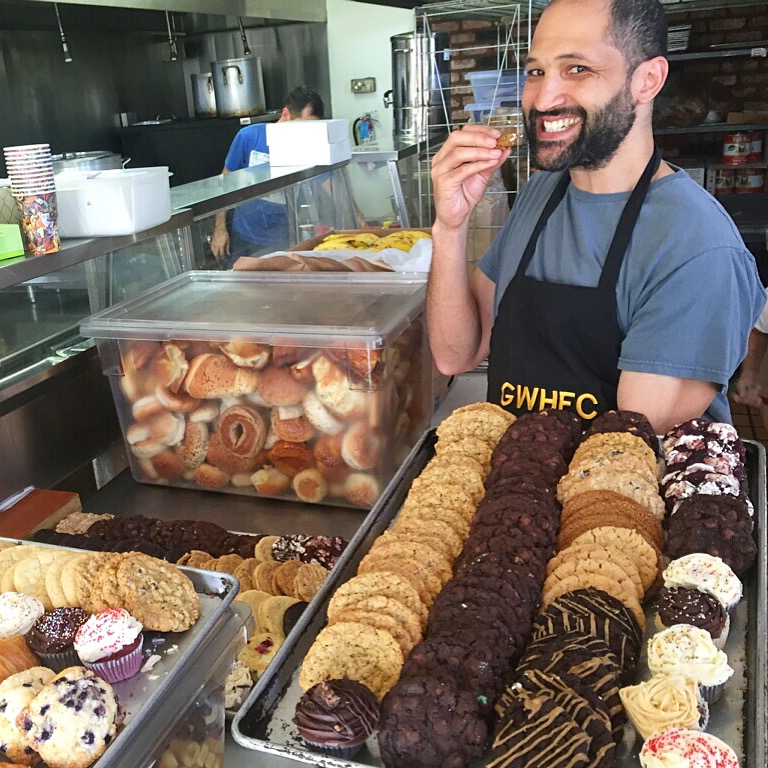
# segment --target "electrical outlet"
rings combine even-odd
[[[364,78],[351,79],[351,91],[354,93],[372,93],[376,91],[376,82],[374,77],[368,77]]]

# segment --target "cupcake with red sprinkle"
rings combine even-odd
[[[77,632],[74,642],[74,648],[84,666],[92,670],[110,684],[133,677],[141,669],[143,643],[142,624],[122,608],[112,608],[100,612],[90,617]]]
[[[682,768],[739,768],[740,762],[734,750],[724,742],[711,734],[679,728],[670,728],[647,739],[640,752],[639,758],[642,768],[667,768],[671,766]]]

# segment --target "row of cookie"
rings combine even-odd
[[[513,417],[495,406],[479,404],[477,409],[465,408],[454,412],[438,437],[435,456],[415,479],[392,528],[377,539],[361,562],[356,576],[339,589],[329,605],[329,626],[321,632],[305,658],[299,681],[305,691],[320,682],[337,677],[347,677],[367,685],[380,699],[397,680],[407,655],[421,639],[429,608],[452,573],[452,565],[466,535],[478,501],[484,490],[485,464],[489,462],[493,445]],[[478,420],[477,414],[486,414],[495,426],[491,436],[482,440],[476,432],[487,433],[487,423],[481,430],[467,431],[463,425]],[[449,424],[460,421],[455,432],[448,432]],[[363,644],[370,648],[367,654],[355,649]],[[367,656],[376,657],[363,663]]]
[[[64,607],[80,607],[92,614],[108,608],[124,608],[148,629],[165,632],[181,632],[191,627],[200,615],[200,600],[190,579],[172,564],[135,552],[126,554],[93,552],[86,553],[32,546],[17,545],[0,549],[0,591],[5,592],[15,591],[33,596],[48,610]]]
[[[554,550],[560,512],[553,490],[581,435],[578,418],[561,411],[523,415],[507,428],[492,452],[490,477],[455,567],[455,575],[441,593],[430,612],[427,636],[408,658],[400,681],[383,700],[379,740],[384,765],[470,765],[487,747],[493,705],[503,689],[503,679],[522,654],[539,600],[545,565]]]
[[[392,528],[379,538],[361,563],[358,574],[336,590],[328,608],[329,626],[319,635],[302,665],[300,684],[307,690],[297,706],[294,723],[308,744],[347,758],[360,749],[377,724],[379,712],[378,700],[398,679],[405,659],[421,639],[430,606],[434,603],[468,532],[490,465],[493,444],[515,418],[493,405],[479,403],[455,410],[440,426],[435,455],[414,482]]]

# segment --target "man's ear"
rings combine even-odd
[[[292,119],[291,113],[287,107],[283,107],[281,111],[280,117],[278,121],[287,121]]]
[[[661,90],[668,76],[669,66],[667,59],[662,56],[658,56],[643,62],[636,68],[632,76],[632,89],[636,103],[642,104],[651,102]]]

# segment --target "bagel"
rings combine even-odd
[[[371,475],[363,473],[353,473],[347,479],[344,484],[344,497],[353,505],[367,508],[371,508],[378,498],[381,492],[380,484],[376,478]]]
[[[260,372],[258,382],[256,387],[259,394],[269,406],[287,406],[300,404],[309,389],[303,382],[297,380],[284,368],[270,366]]]
[[[154,365],[154,371],[158,383],[175,394],[181,388],[189,368],[189,363],[183,350],[173,342],[168,342],[163,345],[161,354],[157,356]]]
[[[317,463],[317,467],[325,479],[331,483],[343,483],[352,471],[344,460],[341,452],[342,436],[338,435],[330,436],[326,435],[319,438],[313,448],[313,454]]]
[[[290,478],[274,467],[264,467],[251,475],[250,480],[255,489],[260,495],[271,496],[278,496],[282,495],[287,491],[291,484]]]
[[[161,404],[170,411],[178,413],[190,413],[196,410],[199,406],[201,401],[191,397],[182,391],[175,391],[170,388],[160,384],[155,388],[155,397]]]
[[[168,410],[159,400],[155,395],[148,395],[140,398],[133,403],[132,408],[132,412],[134,419],[138,422],[148,421],[158,415],[164,413]]]
[[[335,365],[324,356],[320,356],[314,362],[312,368],[316,383],[315,391],[322,404],[338,417],[349,419],[356,419],[363,418],[367,413],[370,407],[370,400],[369,393],[358,389],[351,389],[348,377]]]
[[[220,350],[234,363],[239,366],[261,370],[268,364],[271,354],[271,347],[265,344],[233,340],[225,344],[220,346]]]
[[[256,389],[259,374],[255,370],[236,366],[229,358],[222,354],[204,353],[193,358],[184,381],[184,388],[191,397],[199,399],[206,399],[228,397],[235,397],[248,394]]]
[[[305,442],[313,438],[316,434],[314,426],[306,416],[302,414],[292,418],[285,418],[281,417],[280,408],[273,408],[271,414],[271,422],[272,428],[279,439],[294,442]]]
[[[255,466],[255,455],[250,457],[246,456],[241,456],[230,451],[223,443],[220,433],[218,431],[210,433],[208,441],[208,450],[206,458],[208,463],[221,470],[228,475],[252,471]]]
[[[315,428],[319,432],[326,435],[335,435],[341,432],[345,425],[335,417],[331,413],[322,403],[314,391],[311,391],[306,394],[302,403],[306,417]]]
[[[131,453],[138,458],[143,459],[149,459],[161,452],[167,447],[161,443],[148,437],[147,439],[140,440],[130,445]]]
[[[174,451],[166,449],[150,459],[151,465],[159,477],[169,480],[174,480],[183,476],[186,470],[186,468],[180,457]]]
[[[358,423],[348,429],[343,437],[341,445],[341,454],[346,464],[354,470],[366,470],[371,469],[379,465],[382,455],[382,438],[380,432],[370,429],[366,424]]]
[[[196,401],[199,403],[196,409],[191,412],[188,419],[193,422],[210,422],[215,420],[219,416],[220,410],[218,403],[214,401]]]
[[[201,487],[209,489],[220,489],[226,486],[229,482],[229,475],[220,469],[209,464],[203,464],[194,470],[194,481]]]
[[[167,446],[175,446],[183,440],[185,429],[185,420],[183,416],[167,411],[155,417],[149,422],[150,432],[150,438]]]
[[[146,423],[133,423],[126,430],[125,436],[126,440],[129,444],[133,445],[149,438],[150,432],[149,425]]]
[[[317,503],[322,501],[328,493],[328,486],[326,481],[316,468],[310,468],[301,471],[294,476],[292,484],[294,491],[300,500],[310,503]]]
[[[195,468],[201,465],[205,460],[207,455],[209,442],[209,435],[207,423],[203,422],[195,422],[189,421],[187,424],[183,441],[176,449],[178,456],[186,468]]]
[[[267,434],[267,429],[264,420],[256,408],[246,405],[236,405],[227,408],[221,415],[219,419],[218,429],[223,445],[233,453],[239,456],[250,458],[254,457],[263,448]]]

